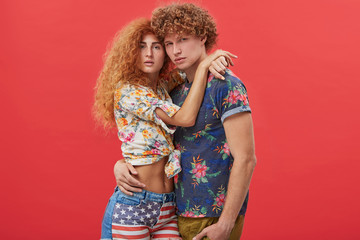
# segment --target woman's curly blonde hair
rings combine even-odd
[[[114,93],[119,83],[129,83],[129,84],[145,86],[151,88],[151,84],[149,79],[144,72],[142,72],[138,66],[138,63],[140,55],[140,50],[139,46],[143,36],[148,33],[155,33],[150,24],[150,20],[143,18],[132,21],[116,34],[113,41],[104,56],[105,59],[103,68],[97,80],[95,88],[95,101],[93,107],[94,118],[104,125],[105,129],[116,126],[114,116]],[[169,61],[168,57],[166,55],[164,65],[160,71],[160,78],[168,71]]]
[[[173,4],[155,9],[152,14],[151,25],[154,29],[160,39],[163,40],[166,34],[176,33],[180,35],[185,34],[191,34],[201,38],[203,37],[207,37],[207,40],[205,44],[206,50],[210,50],[216,42],[218,36],[215,21],[207,11],[191,3],[184,3],[182,4]]]

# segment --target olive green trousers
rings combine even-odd
[[[179,231],[183,239],[184,240],[191,240],[199,233],[205,228],[211,225],[216,223],[219,219],[218,217],[211,217],[197,218],[183,217],[179,216],[178,221]],[[243,228],[244,222],[244,215],[240,215],[237,219],[235,223],[234,227],[231,233],[229,240],[239,240],[241,236]],[[202,239],[210,239],[206,237]]]

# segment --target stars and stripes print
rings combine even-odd
[[[112,235],[113,239],[142,239],[146,240],[150,239],[168,239],[170,238],[181,239],[179,235],[177,222],[177,218],[175,214],[175,202],[160,203],[151,201],[147,202],[143,202],[138,205],[130,205],[119,203],[115,205],[112,218]]]

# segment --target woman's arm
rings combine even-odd
[[[218,58],[211,62],[211,66],[209,68],[209,72],[215,76],[213,77],[224,80],[225,78],[221,75],[224,75],[226,70],[230,65],[234,67],[234,65],[232,61],[227,59],[223,56],[218,57]],[[180,76],[177,69],[175,69],[169,73],[168,81],[164,81],[164,85],[168,92],[169,93],[179,85],[180,85],[184,83],[184,79]]]
[[[224,56],[227,60],[231,62],[231,57],[236,57],[236,56],[228,52],[221,50],[217,50],[212,54],[206,57],[199,65],[195,74],[194,80],[189,93],[186,98],[181,108],[170,118],[161,108],[156,108],[155,112],[162,121],[169,125],[188,127],[193,126],[195,123],[203,98],[207,82],[207,78],[208,72],[212,62],[219,57]]]

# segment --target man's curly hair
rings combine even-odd
[[[162,41],[167,34],[175,33],[181,35],[185,34],[189,34],[194,35],[201,38],[203,37],[207,37],[207,40],[205,44],[206,50],[209,51],[213,47],[216,42],[218,36],[215,21],[210,15],[207,10],[201,8],[191,3],[185,3],[181,4],[173,4],[155,9],[152,14],[151,25]]]

